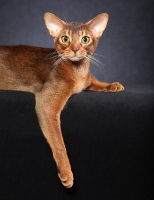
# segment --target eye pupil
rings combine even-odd
[[[69,37],[67,36],[63,36],[62,35],[61,40],[63,43],[68,43],[69,41]]]
[[[84,36],[81,41],[81,42],[85,44],[89,42],[90,40],[91,39],[87,36]]]
[[[67,42],[68,38],[66,37],[64,37],[64,41]]]

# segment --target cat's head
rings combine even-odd
[[[59,55],[64,57],[72,61],[78,61],[87,57],[92,54],[96,48],[98,41],[106,27],[108,20],[108,14],[104,13],[100,14],[91,20],[84,24],[78,23],[66,23],[53,14],[51,13],[45,13],[44,17],[46,26],[49,31],[50,35],[53,37],[56,49]]]

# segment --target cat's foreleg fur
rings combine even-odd
[[[109,83],[107,83],[98,81],[95,77],[91,76],[91,83],[89,87],[87,88],[90,90],[96,91],[109,92],[119,92],[124,90],[123,84],[122,86],[119,82]]]
[[[71,96],[71,92],[67,90],[58,88],[58,90],[57,88],[58,94],[48,89],[38,94],[36,94],[36,111],[38,118],[40,126],[47,141],[52,150],[53,156],[57,166],[58,170],[58,175],[62,183],[65,187],[69,188],[73,186],[73,175],[67,153],[65,145],[63,139],[60,126],[60,114],[69,97]]]

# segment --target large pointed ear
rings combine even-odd
[[[64,27],[66,24],[66,23],[53,14],[48,12],[49,13],[45,13],[44,16],[44,18],[46,26],[49,31],[50,35],[54,38],[57,36]]]
[[[94,34],[96,38],[102,37],[101,36],[107,25],[108,19],[108,14],[104,13],[98,15],[97,16],[88,22],[86,24]]]

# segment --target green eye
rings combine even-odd
[[[68,43],[70,40],[68,36],[63,36],[62,35],[61,40],[63,43]]]
[[[82,43],[85,44],[89,43],[90,42],[90,38],[88,36],[84,36],[81,40]]]

